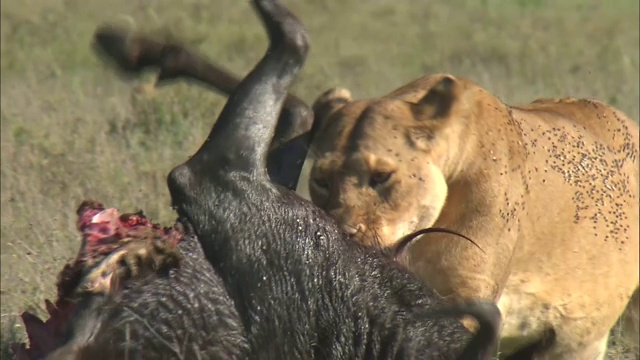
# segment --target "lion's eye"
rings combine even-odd
[[[375,172],[371,174],[369,181],[369,186],[374,187],[376,187],[381,185],[387,182],[390,178],[392,174],[392,172]]]

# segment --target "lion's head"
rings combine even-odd
[[[354,101],[346,89],[333,89],[322,94],[314,104],[314,111],[321,126],[315,138],[313,152],[315,160],[309,178],[309,190],[312,201],[336,217],[347,232],[366,244],[387,247],[393,245],[400,237],[417,229],[432,226],[439,217],[447,199],[449,179],[455,176],[465,165],[465,159],[474,137],[467,116],[470,112],[471,102],[465,101],[468,82],[449,75],[436,75],[424,77],[381,98]]]

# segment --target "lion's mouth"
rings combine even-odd
[[[98,294],[109,295],[121,289],[124,281],[139,274],[142,266],[152,272],[157,271],[159,266],[178,266],[175,257],[170,262],[163,258],[163,263],[143,263],[133,274],[123,261],[127,254],[134,252],[140,253],[157,246],[174,248],[185,238],[185,229],[178,221],[174,227],[167,228],[151,222],[142,212],[120,214],[116,208],[105,208],[101,202],[87,200],[77,208],[77,229],[82,233],[82,242],[76,258],[71,262],[66,264],[59,274],[57,284],[57,298],[55,303],[45,299],[45,307],[49,317],[45,322],[30,312],[24,312],[21,316],[28,338],[29,347],[24,343],[14,343],[11,347],[18,360],[29,360],[42,359],[64,343],[72,319],[78,310],[78,302],[81,298]]]

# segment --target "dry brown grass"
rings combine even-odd
[[[94,198],[127,211],[142,209],[155,220],[168,223],[174,219],[164,179],[169,169],[192,153],[204,138],[224,99],[194,86],[181,85],[161,90],[155,97],[130,100],[131,89],[96,61],[88,46],[94,27],[104,21],[115,21],[151,30],[165,27],[199,45],[203,52],[238,73],[245,73],[266,48],[266,37],[246,1],[224,0],[214,1],[130,0],[8,0],[2,2],[1,23],[2,82],[1,143],[1,289],[3,358],[7,357],[6,346],[9,340],[25,335],[16,316],[25,309],[42,310],[43,299],[53,297],[56,273],[76,252],[80,240],[74,228],[74,209],[84,198]],[[510,103],[528,102],[538,97],[569,96],[595,97],[612,103],[637,120],[639,112],[639,6],[637,0],[558,0],[434,0],[421,2],[406,0],[286,0],[310,29],[312,48],[309,60],[296,86],[297,94],[309,101],[326,88],[338,85],[349,87],[357,98],[385,93],[426,72],[448,72],[469,77]],[[639,358],[616,332],[609,359]]]

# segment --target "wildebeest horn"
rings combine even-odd
[[[416,240],[419,236],[432,233],[445,233],[458,236],[468,241],[475,246],[482,252],[485,253],[483,249],[474,241],[468,237],[455,231],[444,228],[425,228],[427,229],[422,229],[409,234],[402,237],[398,242],[392,249],[393,255],[394,260],[401,262],[404,261],[408,247]]]

